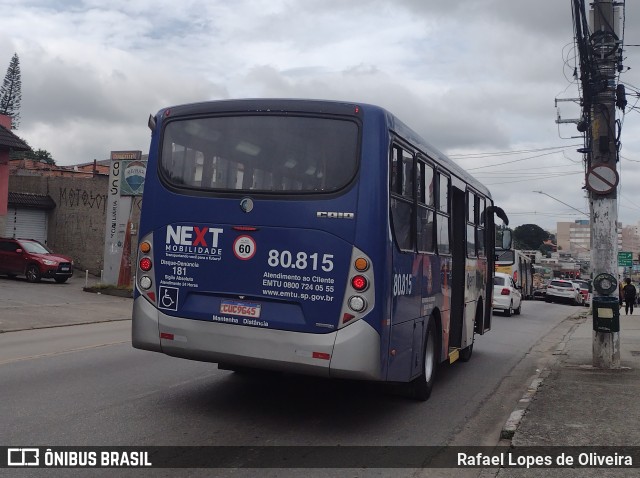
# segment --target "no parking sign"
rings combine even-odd
[[[587,172],[586,181],[587,188],[594,193],[605,195],[610,193],[617,186],[619,179],[618,174],[614,167],[604,164],[600,164],[591,167]]]

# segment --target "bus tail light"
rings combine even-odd
[[[362,318],[372,310],[375,302],[374,274],[372,262],[363,252],[354,247],[352,250],[350,265],[347,278],[347,284],[344,294],[338,328],[341,328],[351,324]]]
[[[360,272],[362,272],[366,271],[369,267],[369,263],[365,258],[361,257],[360,257],[355,260],[354,265],[355,269]]]
[[[368,286],[368,282],[366,278],[362,275],[356,275],[358,276],[354,276],[351,280],[351,284],[352,286],[355,290],[360,292],[365,290]]]
[[[142,289],[147,290],[151,288],[152,282],[151,278],[145,275],[141,277],[139,282]]]
[[[147,272],[151,269],[152,265],[152,262],[150,258],[146,257],[145,257],[140,260],[139,265],[140,269],[143,271]]]
[[[154,305],[156,305],[156,297],[155,277],[152,252],[153,248],[153,235],[150,233],[141,238],[138,247],[138,259],[136,273],[136,291],[141,294]]]
[[[349,298],[348,306],[355,312],[361,312],[365,310],[366,308],[366,302],[364,298],[359,296],[353,296]]]

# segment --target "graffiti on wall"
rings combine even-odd
[[[78,188],[74,189],[74,188],[61,187],[59,190],[59,204],[69,207],[86,207],[100,209],[104,212],[106,212],[107,194],[94,194],[94,192]]]

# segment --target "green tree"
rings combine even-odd
[[[2,85],[0,88],[0,114],[7,115],[12,118],[12,128],[17,130],[20,120],[20,116],[19,112],[21,101],[21,78],[19,60],[18,55],[14,53],[8,68]]]
[[[55,161],[52,156],[50,152],[47,151],[42,149],[39,149],[35,151],[34,150],[33,155],[34,159],[45,162],[52,165],[55,165]]]
[[[546,244],[542,244],[539,249],[544,255],[546,258],[550,258],[553,251],[552,247],[551,246]]]
[[[543,242],[549,239],[550,233],[546,231],[539,226],[534,224],[525,224],[515,228],[513,232],[513,237],[514,247],[517,249],[536,250],[540,250],[543,245]]]
[[[32,149],[25,151],[21,151],[11,150],[9,154],[11,160],[27,159],[45,162],[51,165],[57,165],[52,155],[49,151],[43,149],[39,149],[35,150],[29,145],[28,141],[23,138],[19,138]]]

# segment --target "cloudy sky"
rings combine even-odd
[[[555,230],[556,222],[587,218],[588,204],[583,186],[582,139],[573,124],[556,125],[558,111],[563,119],[578,118],[579,108],[571,102],[555,103],[555,99],[577,98],[579,92],[572,73],[577,64],[570,0],[211,0],[207,1],[185,0],[0,0],[3,21],[0,31],[0,75],[4,75],[14,52],[19,55],[22,85],[19,135],[35,149],[47,149],[61,166],[109,158],[110,150],[149,150],[148,116],[164,106],[206,100],[251,97],[302,97],[373,103],[387,108],[488,185],[495,199],[509,214],[512,226],[533,222],[548,230]],[[640,221],[640,110],[629,109],[639,98],[630,96],[626,114],[616,110],[622,123],[621,144],[619,218],[626,225]],[[626,7],[624,45],[640,45],[640,18],[640,1],[630,1]],[[621,80],[640,89],[640,46],[627,46]]]

